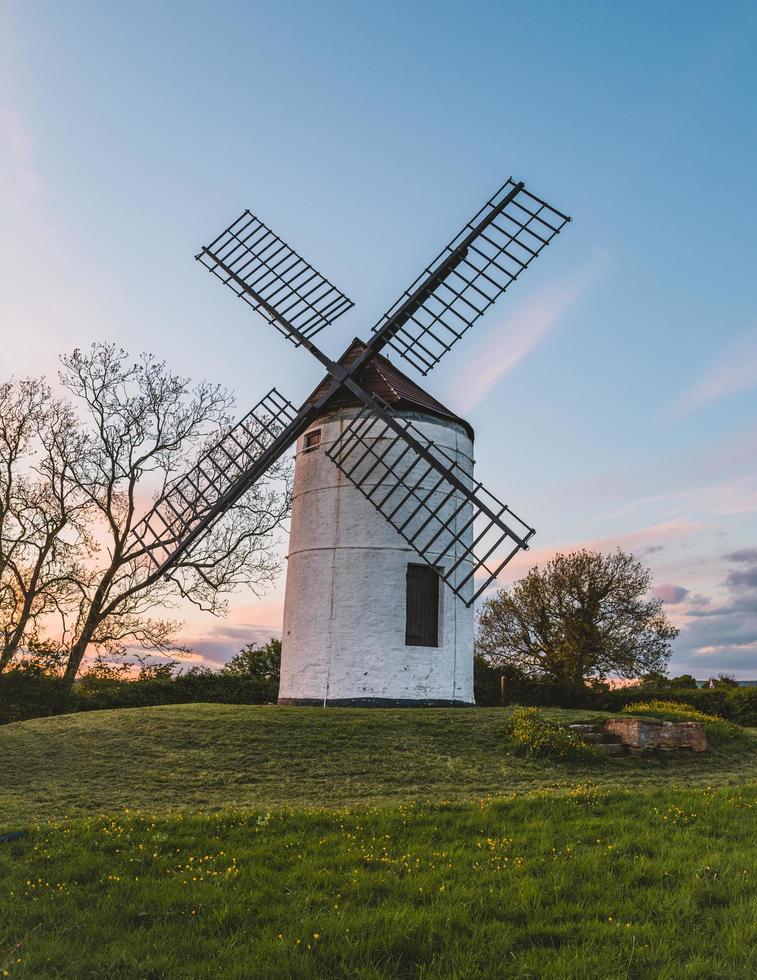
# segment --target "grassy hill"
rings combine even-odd
[[[579,768],[513,758],[502,749],[501,710],[319,710],[206,704],[84,713],[0,727],[0,808],[3,831],[26,827],[29,835],[0,845],[0,975],[29,978],[329,978],[584,978],[725,978],[757,975],[754,923],[757,919],[757,742],[696,756],[660,761],[622,757]],[[586,718],[586,712],[549,712],[568,721]]]
[[[0,727],[0,756],[5,777],[0,781],[0,829],[43,816],[143,807],[200,808],[288,805],[331,806],[376,804],[410,800],[463,801],[539,788],[565,788],[591,779],[600,785],[639,786],[725,785],[757,778],[757,750],[714,750],[703,757],[651,760],[626,757],[594,766],[558,765],[515,758],[502,751],[502,709],[335,709],[329,710],[208,704],[181,705],[93,712],[35,720]],[[546,713],[565,721],[586,720],[588,713],[555,709]]]

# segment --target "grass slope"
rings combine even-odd
[[[156,816],[129,813],[44,826],[30,839],[0,850],[0,967],[14,978],[264,978],[492,978],[744,978],[757,975],[755,865],[757,791],[725,788],[621,792],[580,789],[564,795],[536,794],[485,804],[414,804],[383,809],[190,813]]]
[[[705,757],[606,760],[584,770],[513,758],[502,751],[502,710],[334,711],[210,705],[188,705],[92,713],[26,722],[0,728],[2,830],[26,825],[29,836],[0,845],[0,975],[28,978],[179,980],[186,978],[485,978],[731,978],[757,975],[757,856],[757,739],[741,747],[716,748]],[[580,712],[549,712],[565,721],[586,717]]]
[[[329,709],[190,704],[84,713],[29,721],[0,727],[0,831],[39,817],[145,807],[224,807],[288,805],[333,806],[377,804],[411,800],[462,801],[537,788],[565,788],[591,779],[603,785],[641,786],[722,785],[757,779],[757,741],[741,750],[715,748],[705,756],[652,760],[629,757],[582,767],[518,759],[502,752],[502,709]],[[564,721],[583,720],[587,713],[555,710],[547,713]]]

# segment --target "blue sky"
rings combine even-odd
[[[57,354],[98,338],[157,353],[182,373],[224,382],[236,391],[241,414],[274,382],[293,402],[299,401],[321,374],[315,365],[202,272],[191,256],[245,207],[252,209],[356,301],[356,308],[321,337],[329,353],[337,355],[353,335],[362,335],[444,244],[510,173],[574,218],[574,222],[428,379],[428,388],[476,426],[479,477],[537,528],[533,551],[511,568],[507,582],[533,562],[570,546],[629,547],[650,564],[670,614],[682,628],[672,667],[704,677],[721,670],[757,677],[757,291],[755,287],[755,222],[757,218],[757,7],[752,3],[268,3],[10,3],[0,10],[4,57],[0,66],[0,375],[54,372]],[[283,580],[265,603],[240,596],[224,624],[189,615],[186,635],[207,658],[221,659],[252,634],[280,626]]]

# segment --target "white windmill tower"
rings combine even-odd
[[[526,548],[533,531],[473,478],[473,429],[399,370],[381,352],[389,346],[425,376],[571,219],[509,179],[374,327],[369,342],[355,341],[337,363],[315,346],[311,338],[354,304],[248,210],[196,257],[297,346],[304,346],[327,370],[326,378],[298,410],[274,389],[183,476],[170,485],[135,529],[131,544],[134,559],[152,563],[152,574],[168,572],[175,561],[295,443],[295,483],[285,603],[280,704],[469,704],[473,702],[473,603],[518,551]]]
[[[325,404],[297,444],[294,489],[284,611],[280,703],[342,705],[473,704],[473,608],[452,591],[442,589],[439,571],[455,563],[463,554],[463,545],[441,536],[427,549],[427,561],[421,561],[415,550],[327,456],[363,407],[355,395],[341,389]],[[378,354],[361,373],[358,380],[363,390],[390,406],[395,416],[409,421],[431,443],[444,450],[470,480],[473,472],[473,429]],[[365,345],[356,340],[339,363],[347,366],[363,352]],[[382,494],[379,468],[363,482],[363,488]],[[384,456],[390,442],[384,437],[371,445],[372,452]],[[472,509],[468,504],[455,522],[462,529]],[[426,487],[433,488],[436,470],[425,475]],[[317,400],[324,392],[324,384],[310,397]],[[472,581],[462,594],[472,596]]]

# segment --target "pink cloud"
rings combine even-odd
[[[248,643],[265,643],[273,636],[281,636],[283,605],[281,598],[272,597],[270,600],[233,606],[226,618],[217,620],[204,616],[185,625],[177,641],[193,651],[189,658],[182,658],[182,662],[202,663],[208,666],[217,666],[226,662]]]
[[[3,149],[0,159],[7,161],[1,172],[4,180],[17,190],[23,193],[29,198],[39,198],[46,190],[43,179],[34,167],[32,145],[30,137],[18,114],[6,104],[0,104],[0,145]]]
[[[754,513],[757,509],[757,480],[750,476],[714,484],[694,486],[683,490],[647,496],[635,496],[619,508],[612,512],[610,516],[617,517],[630,513],[644,507],[653,506],[657,513],[667,508],[677,513],[681,512],[720,515],[734,515]]]
[[[258,627],[280,631],[282,626],[283,608],[283,597],[269,600],[239,605],[232,610],[228,619],[234,626],[245,626],[249,624],[254,624]]]
[[[665,603],[671,605],[676,605],[682,603],[689,594],[689,590],[680,586],[668,584],[661,584],[654,589],[654,594]]]
[[[487,340],[455,383],[456,410],[464,414],[479,405],[494,387],[553,330],[560,319],[582,296],[596,277],[604,263],[604,256],[599,254],[571,275],[557,279],[523,304],[505,320],[505,328],[490,328]]]
[[[569,553],[583,548],[600,552],[610,552],[619,547],[638,555],[652,547],[657,547],[661,541],[684,538],[700,530],[701,525],[684,519],[675,519],[614,535],[564,543],[521,552],[509,563],[499,576],[497,585],[492,585],[492,591],[506,582],[511,582],[523,575],[535,565],[544,565],[559,553]],[[496,566],[496,560],[489,563]]]
[[[757,331],[753,330],[749,335],[726,351],[706,373],[685,391],[668,411],[668,416],[674,418],[686,416],[704,406],[757,385]]]

